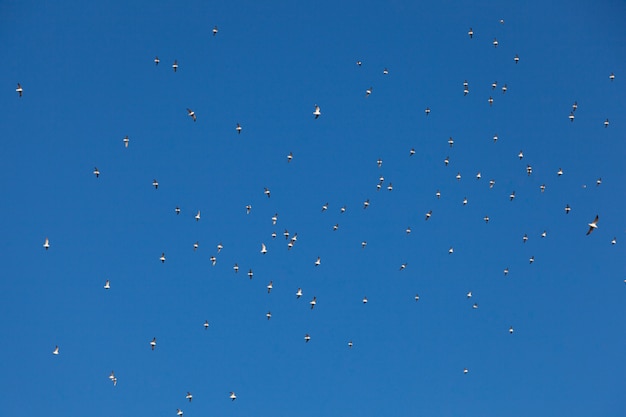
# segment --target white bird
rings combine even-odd
[[[311,338],[309,334],[307,332],[304,337],[305,343],[308,343],[309,342]]]
[[[493,43],[495,49],[498,45],[498,42],[496,38],[495,37]]]
[[[474,309],[478,309],[478,303],[474,303],[472,307]]]
[[[493,102],[494,101],[492,97],[490,96],[488,100],[490,106],[492,106]]]
[[[400,271],[404,270],[407,266],[407,263],[403,263],[403,265],[402,263],[399,269]]]
[[[463,373],[466,374],[470,371],[466,368],[464,368]]]
[[[520,150],[519,154],[518,152],[518,157],[520,160],[523,159],[524,155],[522,150]]]
[[[301,288],[298,288],[297,293],[296,291],[296,296],[298,300],[303,294],[303,292]]]
[[[267,291],[269,295],[270,294],[272,289],[273,289],[273,282],[272,280],[268,283],[267,287]]]
[[[481,179],[481,172],[478,172],[476,175],[476,179],[479,180]]]
[[[234,272],[237,273],[238,273],[239,267],[237,263],[235,263],[233,267]]]
[[[59,354],[59,346],[58,345],[56,346],[55,347],[53,351],[52,354],[57,355]]]
[[[328,203],[325,203],[322,207],[321,211],[323,212],[327,210],[328,208],[328,204],[330,203],[326,202]]]
[[[164,263],[166,259],[164,252],[163,252],[160,258],[159,258],[162,263]]]
[[[333,227],[333,231],[334,231],[338,230],[339,226],[339,224],[335,224]]]
[[[470,39],[472,39],[474,34],[473,30],[470,26],[468,33],[468,37],[469,35]]]
[[[460,181],[461,177],[460,171],[459,173],[458,171],[456,177],[457,181]]]
[[[573,122],[575,118],[573,111],[572,113],[571,111],[568,117],[571,122]]]
[[[472,297],[472,293],[470,290],[466,295],[467,298],[471,298]]]
[[[187,108],[188,115],[192,118],[195,123],[197,119],[196,116],[195,112],[189,108]]]
[[[215,256],[211,256],[210,259],[210,260],[212,264],[212,266],[215,266],[216,264],[216,258]]]
[[[449,137],[448,143],[450,147],[453,147],[454,143],[454,141],[452,137]]]
[[[612,82],[615,78],[615,76],[613,72],[609,75],[609,78]]]
[[[253,270],[251,269],[249,269],[248,273],[247,273],[250,280],[253,278]]]
[[[96,177],[97,178],[99,177],[100,173],[100,172],[97,167],[95,167],[93,173]]]
[[[596,181],[596,186],[597,186],[601,185],[602,181],[601,177],[600,179],[599,177]]]
[[[351,341],[348,342],[348,347],[351,348],[353,347],[353,342]]]
[[[498,139],[498,134],[494,134],[493,138],[493,142],[496,143]]]
[[[317,105],[315,105],[315,109],[313,113],[313,114],[315,117],[315,119],[319,118],[319,117],[321,114],[321,110],[319,106]]]
[[[365,296],[362,300],[363,304],[366,304],[368,301],[367,297]]]
[[[440,199],[441,195],[440,191],[438,190],[437,189],[436,194],[437,199]]]
[[[153,183],[152,184],[155,189],[158,189],[159,184],[157,180],[155,179],[153,179]]]
[[[293,154],[291,151],[287,156],[287,161],[288,163],[292,161],[291,160],[293,159]]]
[[[358,67],[362,66],[362,61],[358,60],[356,62],[357,66],[360,66]]]
[[[405,231],[407,235],[411,233],[411,229],[410,226],[406,228]]]
[[[151,340],[150,344],[151,348],[151,350],[155,351],[154,350],[156,346],[156,337],[155,337]]]
[[[419,295],[417,294],[415,294],[414,299],[416,302],[419,301]]]
[[[495,180],[491,179],[493,180],[490,180],[489,185],[490,189],[494,187],[495,183]]]
[[[571,210],[571,206],[570,208],[569,204],[566,204],[565,210],[564,208],[566,214],[570,214],[569,213]]]
[[[278,217],[278,213],[274,213],[276,214],[271,218],[273,226],[274,225],[276,225]]]
[[[218,28],[219,27],[215,26],[214,27],[212,30],[213,36],[216,36],[218,32]]]
[[[367,246],[367,242],[366,241],[362,241],[361,244],[362,248],[365,248]]]
[[[221,242],[219,244],[218,242],[217,249],[217,253],[219,254],[223,248],[223,246]]]
[[[494,81],[491,86],[492,86],[492,90],[496,90],[495,89],[497,86],[497,81]]]
[[[269,198],[270,198],[270,194],[271,194],[270,190],[268,188],[264,187],[264,194]]]
[[[486,216],[482,219],[486,222],[484,223],[488,223],[490,219],[489,220],[489,216]]]
[[[46,249],[44,250],[48,250],[50,246],[49,240],[46,236],[43,246]]]
[[[527,243],[526,242],[528,239],[527,233],[526,235],[525,233],[523,237],[522,240],[523,238],[523,243]]]
[[[266,254],[267,252],[266,245],[263,243],[262,242],[261,251],[260,249],[261,254]]]
[[[177,60],[174,60],[172,67],[174,72],[177,72],[178,66]]]
[[[371,95],[373,89],[371,88],[373,87],[369,87],[366,91],[365,97],[366,96],[367,98],[370,94]]]
[[[429,115],[431,111],[429,107],[426,107],[425,112],[426,116],[427,116]]]
[[[508,275],[509,271],[508,267],[504,269],[503,272],[505,276]]]
[[[129,137],[127,136],[126,135],[123,139],[124,144],[127,149],[129,145]]]
[[[242,130],[242,126],[238,123],[237,122],[236,130],[238,134],[240,134]]]
[[[449,157],[447,156],[444,160],[445,167],[446,166],[448,166],[449,162]]]
[[[181,409],[177,409],[177,416],[179,417],[183,417],[183,411]]]
[[[577,106],[577,101],[575,101],[572,106],[572,112],[574,112],[577,110],[578,104]]]
[[[388,75],[389,72],[387,68],[384,68],[383,71],[383,75]]]
[[[104,289],[108,289],[106,290],[110,289],[110,281],[108,280],[105,281]]]
[[[311,310],[314,309],[315,306],[317,302],[316,301],[316,296],[314,296],[312,300],[309,302]]]
[[[611,244],[614,245],[616,244],[616,237],[615,237],[611,240]]]
[[[454,250],[453,247],[450,247],[448,253],[451,254],[455,251]]]
[[[531,256],[529,260],[529,262],[531,265],[534,261],[534,256]]]
[[[199,221],[201,217],[200,212],[200,210],[198,210],[197,214],[195,216],[195,220],[198,221]]]
[[[364,210],[365,209],[370,205],[369,200],[368,198],[364,203],[363,206]]]
[[[607,118],[604,122],[604,126],[606,129],[609,125],[609,119]]]
[[[426,222],[432,215],[432,210],[428,210],[430,211],[426,213],[425,218]]]
[[[597,224],[599,219],[599,217],[597,214],[595,218],[591,223],[588,224],[589,228],[589,229],[586,234],[587,235],[588,235],[593,232],[596,228],[598,228]]]
[[[178,206],[175,208],[175,212],[178,216],[180,214],[181,210]]]
[[[17,85],[16,92],[17,92],[19,97],[22,97],[23,93],[23,89],[20,83],[17,83]]]
[[[541,185],[540,186],[540,190],[542,193],[545,192],[546,186],[547,185],[543,184]]]
[[[389,190],[387,191],[391,191],[393,190],[393,186],[391,182],[390,182],[387,188]]]
[[[559,176],[563,175],[563,171],[560,167],[557,172],[558,177]]]
[[[186,394],[185,398],[188,399],[189,402],[191,402],[193,397],[191,393],[189,392],[187,392],[187,396]]]
[[[250,214],[252,206],[250,205],[246,205],[246,214]]]
[[[267,320],[270,320],[272,315],[271,312],[272,311],[268,311],[266,314]]]
[[[209,327],[209,323],[208,320],[205,320],[204,324],[203,325],[206,331]]]
[[[509,328],[509,333],[512,334],[513,334],[514,330],[512,326]]]
[[[519,57],[517,53],[514,58],[514,62],[517,64],[519,61]]]
[[[155,56],[154,60],[155,66],[159,66],[158,65],[160,62],[160,60],[158,56]]]
[[[514,191],[510,194],[509,199],[510,197],[510,201],[513,201],[515,197],[515,191]]]
[[[541,235],[542,238],[545,238],[547,236],[547,232],[548,231],[544,230]]]
[[[340,208],[340,213],[345,213],[346,211],[346,207],[345,205]]]
[[[528,165],[527,164],[526,172],[527,170],[527,174],[529,177],[532,173],[532,166]]]
[[[378,167],[380,168],[382,166],[383,160],[380,158],[378,158],[376,162]]]
[[[414,148],[412,148],[409,153],[410,156],[413,156],[416,152]]]
[[[319,266],[321,263],[321,258],[319,257],[317,257],[317,260],[315,262],[315,266]]]
[[[115,387],[117,383],[117,379],[114,373],[114,371],[112,371],[109,376],[109,378],[112,382]]]
[[[504,84],[502,88],[502,93],[505,94],[507,90],[507,84]]]
[[[467,205],[468,203],[468,199],[465,197],[463,200],[463,205]]]

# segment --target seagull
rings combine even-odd
[[[466,197],[464,198],[462,203],[464,204],[462,205],[467,205],[468,201],[468,200]]]
[[[517,53],[514,58],[515,63],[517,64],[519,61],[519,57]]]
[[[223,248],[223,246],[221,242],[219,244],[218,242],[217,249],[218,254],[220,253]]]
[[[497,81],[494,81],[491,86],[492,86],[492,90],[496,90],[495,89],[497,86]]]
[[[368,198],[365,202],[364,200],[363,208],[365,209],[370,205],[369,200]]]
[[[463,373],[466,374],[470,371],[466,368],[464,368]]]
[[[212,31],[214,37],[215,36],[216,36],[218,32],[218,27],[216,26],[215,25]]]
[[[596,181],[596,186],[598,186],[602,183],[602,179],[600,178],[599,177]]]
[[[577,106],[577,101],[575,101],[572,106],[572,112],[574,112],[577,110],[578,104]]]
[[[490,180],[489,185],[490,189],[494,187],[495,183],[495,180],[491,179],[493,180]]]
[[[204,324],[203,325],[206,331],[209,327],[209,323],[208,320],[205,320]]]
[[[476,175],[476,179],[479,180],[481,179],[481,172],[478,172]]]
[[[459,182],[461,178],[461,176],[460,172],[457,172],[456,178]]]
[[[200,212],[200,210],[198,210],[197,214],[195,216],[195,220],[198,221],[199,221],[201,217]]]
[[[109,379],[112,381],[114,386],[116,386],[117,382],[117,379],[114,374],[114,372],[113,370],[109,376]]]
[[[283,234],[286,240],[289,238],[289,233],[287,229],[286,228]]]
[[[387,188],[389,190],[387,191],[391,191],[393,190],[393,186],[391,182],[390,182]]]
[[[570,112],[569,116],[568,116],[570,121],[573,122],[575,117],[573,112]]]
[[[93,173],[96,177],[97,178],[99,177],[100,173],[100,172],[97,167],[95,167]]]
[[[106,280],[105,282],[104,289],[108,289],[106,290],[110,289],[110,280]]]
[[[557,173],[558,176],[562,176],[563,175],[563,171],[560,167],[557,172]]]
[[[314,296],[312,300],[310,302],[311,310],[314,309],[314,308],[316,304],[316,296]]]
[[[429,107],[426,107],[425,111],[425,115],[427,116],[429,115],[431,111]]]
[[[345,205],[340,208],[340,213],[345,213],[346,211],[346,207]]]
[[[358,67],[362,66],[362,61],[358,60],[359,61],[356,61],[357,66],[360,66]]]
[[[178,206],[175,208],[175,212],[178,216],[180,214],[181,210]]]
[[[268,198],[270,198],[270,191],[269,189],[264,187],[264,194],[267,195]]]
[[[389,72],[387,68],[384,68],[383,71],[383,75],[388,75]]]
[[[366,304],[368,301],[367,297],[365,296],[362,300],[363,304]]]
[[[367,98],[370,94],[371,95],[373,89],[371,88],[373,87],[369,87],[366,91],[365,97],[366,96]]]
[[[377,163],[376,161],[378,167],[380,168],[381,167],[383,162],[381,158],[377,159]]]
[[[510,197],[510,202],[511,200],[512,202],[515,197],[515,191],[514,191],[510,194],[509,199]]]
[[[493,137],[494,144],[495,143],[496,143],[498,139],[498,135],[496,133]]]
[[[505,94],[507,90],[507,84],[504,84],[502,88],[502,93]]]
[[[414,298],[416,302],[419,301],[419,295],[417,294],[416,293]]]
[[[468,88],[468,84],[469,85],[467,80],[466,79],[463,83],[464,88]]]
[[[20,83],[17,83],[17,85],[16,92],[17,92],[19,97],[22,97],[23,93],[23,88],[22,88]]]
[[[351,348],[353,347],[353,342],[351,341],[348,342],[348,347]]]
[[[276,225],[278,217],[278,213],[274,213],[276,214],[271,218],[273,226],[274,225]]]
[[[509,333],[512,334],[513,334],[514,330],[512,326],[509,328]]]
[[[527,169],[527,174],[529,177],[532,173],[532,167],[529,165],[527,165],[526,171]]]
[[[425,218],[426,221],[430,218],[432,214],[432,210],[428,210],[430,211],[426,213]]]
[[[240,134],[242,130],[242,128],[240,124],[238,123],[237,122],[236,130],[238,134]]]
[[[156,337],[154,337],[150,343],[151,349],[151,350],[155,351],[154,350],[156,346]]]
[[[126,135],[123,139],[124,144],[127,149],[129,145],[129,137],[127,136]]]
[[[252,206],[250,205],[246,205],[246,214],[250,214]]]
[[[367,242],[365,241],[363,241],[362,240],[361,245],[363,249],[367,246]]]
[[[448,253],[451,254],[455,251],[454,250],[453,247],[450,247]]]
[[[158,57],[159,56],[155,56],[154,60],[155,66],[159,66],[158,65],[160,61]]]
[[[529,258],[529,262],[531,265],[534,261],[534,256],[531,256],[530,260]]]
[[[606,129],[609,125],[609,119],[607,118],[604,122],[604,126]]]
[[[503,272],[505,276],[508,275],[509,271],[508,267],[504,269]]]
[[[160,260],[163,264],[165,262],[166,258],[164,252],[163,252],[160,258]]]
[[[253,278],[253,272],[251,268],[248,272],[248,276],[250,280]]]
[[[526,242],[528,239],[527,233],[526,235],[525,233],[523,237],[522,240],[523,238],[523,243],[527,243]]]
[[[448,141],[449,146],[452,147],[453,147],[454,141],[452,137],[450,137]]]
[[[183,417],[183,411],[181,409],[177,409],[177,416],[179,417]]]
[[[321,259],[318,255],[316,262],[315,260],[315,266],[319,266],[321,263]]]
[[[615,237],[611,240],[611,244],[614,245],[616,244],[616,237]]]
[[[565,210],[564,208],[566,214],[570,214],[569,213],[571,210],[571,206],[570,208],[569,204],[566,204]]]
[[[484,223],[488,223],[489,222],[489,218],[490,217],[486,216],[482,219],[486,222]]]
[[[296,296],[298,300],[302,295],[303,293],[301,288],[298,288],[297,293],[296,291]]]
[[[52,353],[55,355],[58,355],[59,353],[59,349],[58,345],[56,346],[55,347]]]
[[[328,203],[325,203],[322,207],[321,211],[323,212],[327,210],[328,208],[328,204],[330,203],[326,202]]]
[[[466,295],[467,298],[471,298],[472,297],[472,293],[470,290]]]
[[[498,42],[496,38],[494,38],[493,44],[495,49],[496,47],[497,49],[498,43]]]
[[[210,260],[212,264],[212,266],[215,266],[216,264],[216,258],[215,256],[211,256],[210,259]]]
[[[267,290],[268,294],[270,294],[272,289],[273,289],[273,281],[271,280],[267,286]]]
[[[155,179],[153,179],[153,183],[152,184],[155,189],[158,189],[159,184],[157,180]]]
[[[293,153],[291,152],[290,151],[287,157],[287,161],[288,163],[292,161],[291,160],[293,159]]]
[[[597,214],[595,218],[591,223],[588,224],[589,228],[588,232],[585,234],[588,235],[594,231],[598,226],[597,225],[599,218],[599,217]]]
[[[546,187],[545,184],[541,184],[543,185],[540,185],[540,190],[542,193],[545,192]]]
[[[490,106],[492,106],[493,102],[493,98],[490,96],[488,100]]]
[[[174,62],[172,66],[174,72],[177,72],[178,66],[177,60],[174,60]]]
[[[44,250],[48,250],[50,246],[49,240],[46,236],[43,246],[46,249]]]
[[[233,267],[234,272],[237,273],[238,273],[239,267],[237,263],[235,263]]]
[[[270,320],[272,315],[271,312],[272,311],[268,311],[266,314],[267,320]]]
[[[411,233],[411,229],[410,226],[406,228],[405,231],[407,235]]]
[[[447,156],[444,160],[445,167],[446,166],[448,166],[449,162],[449,157]]]
[[[615,78],[615,76],[613,72],[609,75],[609,78],[612,82]]]
[[[470,26],[468,33],[468,35],[470,38],[471,39],[473,38],[473,34],[474,34],[473,30]]]
[[[472,307],[474,309],[478,309],[478,303],[474,303]]]
[[[414,148],[412,148],[409,153],[410,156],[413,156],[415,153],[416,152]]]
[[[187,392],[187,394],[185,398],[188,399],[189,402],[191,402],[193,397],[191,393],[189,392]]]
[[[404,270],[407,266],[407,263],[403,263],[403,265],[402,263],[399,269],[400,271]]]
[[[544,230],[541,235],[542,238],[545,238],[547,235],[547,231]]]
[[[440,199],[441,195],[440,191],[438,190],[437,189],[436,194],[437,199]]]
[[[523,156],[523,152],[521,149],[519,153],[518,152],[518,157],[520,160],[523,159],[524,155]]]
[[[261,251],[260,249],[261,254],[266,254],[267,252],[266,245],[263,243],[262,242]]]
[[[333,231],[334,231],[338,230],[339,226],[339,224],[335,224],[333,227]]]
[[[188,115],[192,118],[195,123],[197,119],[194,111],[188,108],[187,109]]]
[[[307,332],[304,337],[305,343],[308,343],[309,342],[311,338],[309,334]]]
[[[319,117],[321,114],[321,110],[319,106],[317,105],[315,105],[315,109],[313,113],[313,114],[315,117],[315,119],[319,118]]]

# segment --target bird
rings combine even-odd
[[[571,210],[571,206],[570,208],[569,204],[566,204],[565,210],[564,208],[566,214],[570,214],[569,213]]]
[[[492,106],[493,102],[494,101],[492,97],[490,96],[488,100],[490,106]]]
[[[494,81],[491,86],[492,86],[492,90],[496,90],[495,89],[497,86],[497,81]]]
[[[379,169],[382,166],[383,160],[380,158],[378,158],[376,162]],[[382,183],[382,180],[381,181]]]
[[[573,111],[571,112],[570,113],[568,117],[571,122],[573,122],[575,118]]]
[[[267,290],[268,294],[270,294],[272,289],[273,289],[273,281],[271,280],[267,286]]]
[[[496,143],[499,138],[498,135],[499,134],[495,134],[493,137],[493,142]]]
[[[221,242],[219,244],[218,242],[217,249],[217,253],[219,254],[223,248],[223,246]]]
[[[478,172],[476,175],[476,179],[479,180],[480,180],[482,176],[481,177],[481,172]]]
[[[472,39],[474,34],[473,30],[470,26],[468,33],[468,37],[469,35],[470,39]]]
[[[162,263],[164,263],[166,259],[164,252],[163,252],[160,258],[159,258]]]
[[[278,217],[278,213],[276,213],[272,216],[271,221],[272,219],[272,224],[275,225],[276,225]]]
[[[601,185],[602,181],[602,178],[598,178],[596,181],[596,186],[597,186]]]
[[[177,72],[178,66],[177,60],[174,60],[172,67],[174,72]]]
[[[545,230],[541,233],[541,237],[544,238],[547,236],[547,231]]]
[[[615,245],[617,241],[616,242],[616,237],[615,237],[611,240],[611,244],[614,245]]]
[[[117,383],[117,379],[114,373],[114,371],[112,371],[109,376],[109,378],[112,382],[115,387]]]
[[[468,204],[468,200],[465,196],[462,203],[464,204],[462,205],[466,205]]]
[[[271,193],[269,189],[265,187],[264,188],[264,193],[269,199],[271,194]]]
[[[315,105],[315,109],[313,113],[313,114],[315,117],[315,119],[318,119],[321,114],[321,110],[319,106],[317,105]]]
[[[373,89],[374,88],[370,87],[366,90],[365,97],[369,97],[367,96],[371,95]]]
[[[316,265],[314,266],[319,266],[321,263],[321,259],[318,255],[317,259],[314,264]]]
[[[474,303],[472,307],[474,309],[478,309],[478,303]]]
[[[492,42],[494,46],[494,48],[497,48],[498,44],[498,42],[496,38],[494,38],[493,42]]]
[[[542,193],[545,192],[546,186],[545,184],[541,184],[540,186],[540,190]]]
[[[367,297],[365,296],[362,300],[363,304],[366,304],[368,301]]]
[[[249,269],[248,273],[247,273],[250,280],[253,278],[253,270],[251,269]]]
[[[175,212],[178,216],[180,214],[181,210],[178,206],[176,207],[175,208]]]
[[[183,417],[183,411],[181,409],[177,409],[177,416],[179,417]]]
[[[448,166],[449,162],[449,157],[447,156],[444,160],[445,167],[446,166]]]
[[[598,228],[597,224],[599,219],[599,217],[597,214],[595,218],[591,223],[588,224],[589,228],[589,229],[586,234],[587,235],[588,235]]]
[[[368,199],[366,200],[365,200],[363,204],[363,208],[366,209],[370,204],[369,199]]]
[[[290,152],[289,153],[287,156],[287,162],[290,163],[293,158],[293,154],[294,153]]]
[[[192,118],[195,123],[197,119],[196,116],[195,112],[189,108],[187,108],[188,115]]]
[[[458,171],[456,177],[457,181],[460,181],[461,177],[460,171],[459,173]]]
[[[333,227],[333,231],[334,231],[338,230],[339,226],[339,224],[335,224]]]
[[[502,87],[502,93],[505,94],[507,90],[507,84],[504,84]]]
[[[286,228],[284,232],[283,233],[283,234],[286,240],[288,239],[290,234],[289,233],[287,229]]]
[[[440,191],[438,189],[436,192],[436,198],[439,199],[440,199],[441,195]]]
[[[419,295],[417,294],[415,294],[414,299],[416,302],[419,301]]]
[[[209,327],[209,323],[208,320],[205,320],[204,324],[203,325],[206,331]]]
[[[218,28],[219,27],[215,26],[214,27],[212,30],[213,36],[216,36],[218,32]]]
[[[363,249],[367,246],[367,242],[365,241],[363,241],[362,240],[361,245]]]
[[[514,191],[509,195],[510,201],[514,201],[513,200],[515,197],[515,191]]]
[[[611,72],[610,76],[609,74],[609,78],[612,82],[615,78],[615,76],[613,72]]]
[[[577,101],[575,101],[572,106],[572,112],[574,112],[577,110],[578,104],[577,106]]]
[[[212,266],[215,266],[216,264],[216,260],[217,260],[215,256],[211,256],[209,259],[211,262]]]
[[[251,205],[246,205],[246,214],[250,214],[252,207]]]
[[[523,159],[524,155],[523,156],[523,152],[521,149],[519,153],[518,152],[518,157],[520,160]]]
[[[237,122],[236,130],[238,134],[240,134],[242,130],[242,128],[240,124],[238,123]]]
[[[560,167],[557,172],[557,173],[558,176],[562,176],[563,175],[563,171]]]
[[[471,298],[472,296],[472,291],[469,291],[466,295],[467,298]]]
[[[309,342],[311,338],[309,334],[307,332],[304,337],[305,343],[308,343]]]
[[[234,272],[237,273],[238,273],[239,267],[237,263],[235,263],[233,267]]]
[[[484,223],[488,223],[490,219],[489,220],[489,216],[486,216],[482,219],[486,222]]]
[[[509,268],[508,267],[504,269],[503,272],[505,276],[508,275],[509,271]]]
[[[23,95],[23,89],[20,83],[17,83],[17,85],[16,92],[17,92],[19,97],[22,97]]]
[[[522,240],[523,238],[523,243],[527,243],[526,242],[528,239],[527,233],[526,235],[525,233],[523,237]]]
[[[387,188],[389,190],[387,191],[391,191],[393,190],[393,186],[391,182],[390,182]]]
[[[351,348],[353,347],[353,342],[351,341],[348,342],[348,347]]]
[[[310,308],[311,310],[314,309],[315,306],[317,302],[316,301],[316,296],[314,296],[312,300],[309,303],[311,307]]]
[[[516,54],[514,58],[514,62],[517,64],[519,61],[520,60],[518,54]]]
[[[531,256],[529,259],[529,263],[532,264],[534,261],[534,256]]]
[[[410,226],[406,228],[405,231],[407,235],[411,233],[411,229]]]
[[[302,295],[303,293],[302,288],[298,288],[297,293],[296,291],[296,296],[298,300]]]
[[[50,245],[49,240],[50,239],[46,237],[44,241],[43,248],[44,246],[45,250],[49,250]]]
[[[345,213],[347,208],[346,207],[345,205],[340,208],[340,213]]]
[[[402,263],[399,269],[400,271],[404,270],[407,266],[407,263],[403,263],[403,265]]]
[[[448,251],[449,254],[453,254],[454,250],[453,247],[450,247]]]
[[[609,125],[609,119],[607,118],[604,122],[604,126],[606,129]]]
[[[93,173],[96,177],[97,178],[99,177],[100,173],[100,172],[97,167],[95,167]]]
[[[159,66],[157,65],[161,62],[160,61],[158,56],[155,56],[154,60],[155,66]]]
[[[464,368],[463,371],[464,374],[468,374],[469,370],[466,368]]]
[[[197,214],[195,216],[195,220],[198,221],[199,221],[201,217],[200,212],[200,210],[198,210]]]
[[[430,210],[426,213],[425,218],[426,222],[431,216],[432,214],[432,210]]]
[[[156,337],[154,337],[150,343],[151,349],[151,350],[155,351],[154,350],[156,346]]]
[[[387,68],[384,68],[383,71],[383,75],[388,75],[389,73],[389,72]]]
[[[362,67],[362,61],[358,60],[356,61],[356,65],[360,67],[361,65]]]
[[[260,253],[262,254],[266,254],[267,253],[267,249],[265,244],[263,243],[262,242],[261,247]]]
[[[449,137],[448,143],[451,148],[453,147],[454,143],[454,141],[452,137]]]
[[[327,210],[328,208],[329,203],[327,203],[329,202],[325,203],[322,207],[321,211],[323,212]]]
[[[272,315],[271,312],[272,311],[268,311],[266,314],[267,320],[270,320]]]
[[[108,280],[106,280],[104,285],[104,289],[108,290],[109,288],[110,290],[110,281]]]
[[[495,180],[491,179],[489,182],[489,185],[490,189],[494,187],[495,183]]]
[[[425,110],[425,115],[427,116],[429,115],[431,111],[429,107],[426,107]]]
[[[152,184],[156,191],[157,188],[158,189],[159,184],[157,180],[155,179],[153,179],[153,183]]]
[[[129,138],[130,137],[126,136],[123,138],[123,142],[125,146],[125,148],[128,148],[129,144]]]
[[[60,346],[56,345],[52,353],[52,354],[57,355],[59,354],[59,347]]]
[[[527,170],[527,174],[529,177],[532,173],[532,167],[531,165],[527,165],[526,172]]]
[[[509,328],[509,334],[513,334],[514,330],[512,326]]]
[[[189,392],[186,393],[188,394],[184,397],[190,402],[191,402],[193,397],[191,393]]]

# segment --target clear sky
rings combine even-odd
[[[0,1],[2,146],[0,169],[2,252],[0,416],[177,416],[271,416],[626,416],[626,242],[625,189],[626,3],[620,1],[574,2],[344,1],[54,1]],[[585,235],[597,214],[597,229]]]

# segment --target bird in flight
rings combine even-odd
[[[158,56],[155,56],[154,60],[155,66],[159,66],[158,65],[160,62],[160,60]]]
[[[298,288],[297,293],[296,291],[296,296],[298,300],[302,295],[303,293],[301,288]]]
[[[117,383],[117,379],[114,373],[114,371],[112,371],[109,376],[109,378],[112,382],[115,387]]]
[[[273,289],[273,282],[271,279],[267,286],[267,290],[268,294],[270,294],[272,289]]]
[[[177,72],[178,66],[177,60],[174,60],[172,67],[174,72]]]
[[[201,217],[200,212],[200,210],[198,210],[197,214],[195,216],[195,220],[198,221],[199,221]]]
[[[100,172],[97,167],[95,167],[93,173],[96,177],[97,178],[99,177],[100,173]]]
[[[206,331],[209,327],[209,323],[208,320],[205,320],[204,324],[203,325]]]
[[[189,108],[187,108],[188,115],[192,118],[195,123],[197,119],[196,116],[195,112]]]
[[[309,334],[307,332],[304,337],[305,343],[308,343],[309,342],[311,338]]]
[[[165,262],[166,258],[164,252],[163,252],[160,258],[160,260],[163,264]]]
[[[216,36],[218,32],[218,27],[216,26],[215,25],[212,31],[214,37],[215,36]]]
[[[269,189],[265,187],[264,188],[264,193],[269,199],[271,194],[271,193]]]
[[[189,392],[187,392],[187,396],[186,394],[185,398],[188,399],[189,402],[191,402],[193,397],[191,393]]]
[[[129,137],[127,136],[126,135],[123,139],[123,141],[126,149],[127,147],[128,149],[129,143]]]
[[[110,280],[106,280],[103,288],[108,290],[109,288],[110,290]]]
[[[17,85],[16,92],[17,92],[19,97],[22,97],[23,93],[23,89],[20,83],[17,83]]]
[[[153,183],[152,184],[155,189],[158,189],[159,184],[157,180],[155,179],[153,179]]]
[[[150,342],[151,349],[153,352],[156,346],[156,337],[154,337]]]
[[[470,26],[468,33],[468,37],[469,35],[470,39],[472,39],[474,34],[473,30]]]
[[[59,347],[58,345],[56,346],[55,347],[52,353],[55,355],[58,355],[59,353]]]
[[[496,38],[494,38],[493,42],[492,42],[494,46],[494,48],[497,48],[498,44],[498,42]]]
[[[365,97],[367,97],[372,94],[373,89],[372,87],[369,87],[366,91]]]
[[[595,218],[591,223],[588,224],[589,228],[589,229],[586,234],[587,235],[591,234],[596,228],[598,228],[597,224],[599,219],[599,217],[597,214]]]
[[[564,208],[566,214],[570,214],[569,213],[571,210],[571,206],[570,208],[569,204],[566,204],[565,210]]]
[[[44,250],[48,250],[50,246],[49,240],[46,236],[43,246],[46,249]]]
[[[516,54],[514,58],[514,62],[517,64],[519,61],[520,60],[518,54]]]
[[[238,123],[237,122],[236,130],[238,134],[240,134],[242,130],[242,128],[240,124]]]
[[[314,309],[315,306],[317,302],[316,301],[316,296],[314,296],[312,300],[311,300],[309,304],[310,304],[311,307],[310,308],[311,310]]]
[[[313,114],[315,117],[315,119],[318,119],[321,114],[321,110],[319,106],[317,105],[315,105],[315,109],[313,113]]]
[[[263,243],[262,242],[261,249],[261,254],[266,254],[267,252],[266,245]]]

